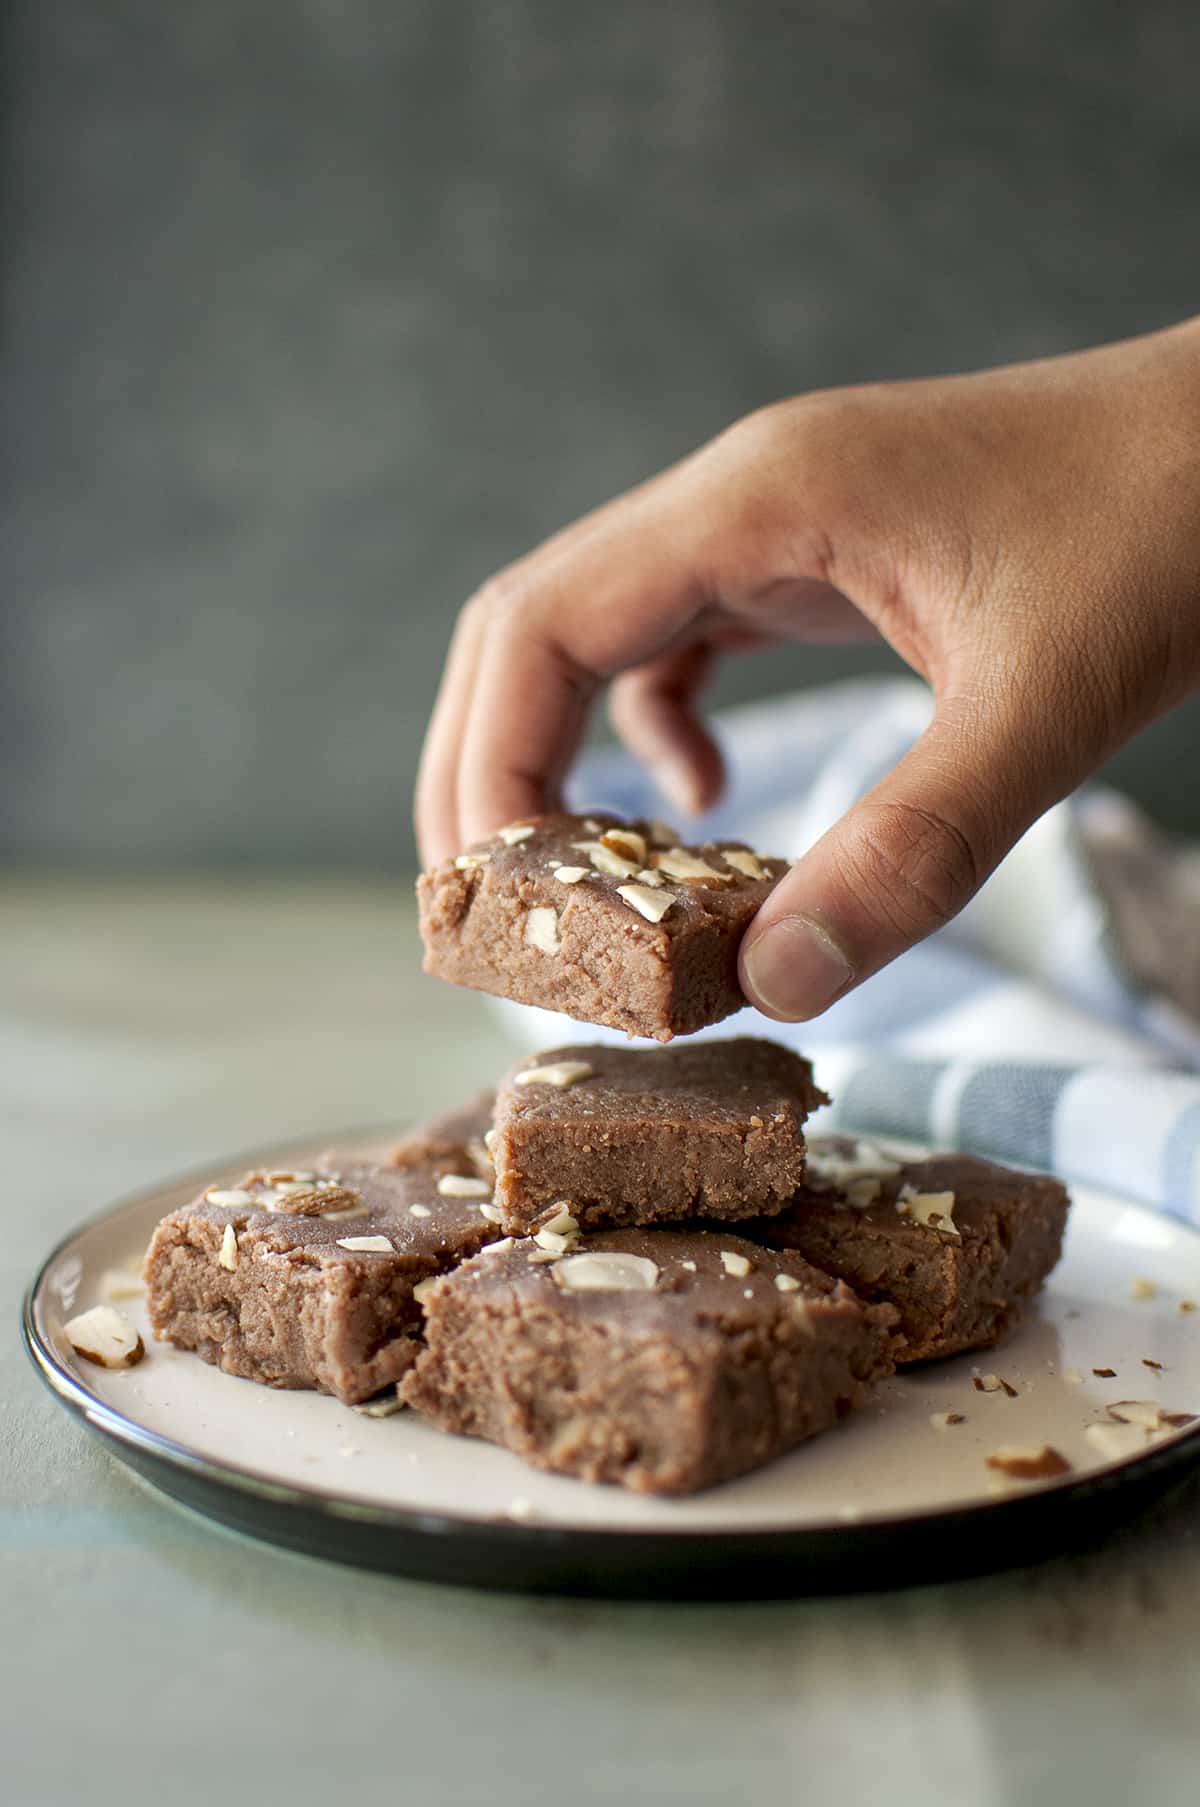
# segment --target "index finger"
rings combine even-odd
[[[558,788],[583,735],[590,707],[599,687],[617,672],[641,664],[689,636],[703,614],[709,595],[694,545],[675,518],[668,498],[645,494],[626,499],[626,506],[578,540],[536,559],[490,601],[466,712],[458,767],[457,816],[463,840],[471,841],[520,816],[539,812],[556,802]]]
[[[459,816],[459,776],[469,724],[475,712],[476,684],[484,642],[493,621],[543,591],[549,573],[580,555],[587,542],[596,538],[605,548],[620,549],[631,504],[663,480],[657,477],[638,490],[617,498],[566,527],[517,564],[491,580],[464,606],[456,625],[422,755],[416,789],[416,827],[423,860],[435,864],[464,846],[468,837]],[[549,773],[531,777],[531,787],[520,794],[516,813],[542,808],[549,799]],[[574,699],[586,717],[588,698],[586,682],[574,684]],[[570,693],[562,699],[570,715],[573,698]],[[536,706],[542,708],[547,699],[540,696]],[[570,734],[564,759],[569,758]]]

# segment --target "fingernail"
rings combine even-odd
[[[854,978],[852,965],[839,947],[821,927],[804,917],[783,917],[757,936],[742,955],[745,984],[751,1001],[784,1020],[801,1020],[817,1016],[829,1006]]]
[[[684,762],[667,759],[656,763],[652,772],[653,781],[672,809],[686,815],[693,816],[700,813],[701,801],[693,773]]]

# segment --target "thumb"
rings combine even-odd
[[[942,713],[886,778],[844,815],[795,865],[768,898],[745,935],[740,954],[740,979],[749,1002],[779,1020],[802,1020],[818,1015],[843,994],[956,915],[1053,795],[1035,782],[1028,745],[1022,749],[1001,725],[951,719]]]

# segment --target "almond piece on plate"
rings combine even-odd
[[[112,1305],[97,1305],[68,1321],[64,1327],[64,1332],[73,1349],[86,1360],[109,1369],[130,1369],[144,1358],[145,1349],[141,1336],[124,1315]]]
[[[1010,1445],[999,1447],[985,1457],[987,1466],[1000,1472],[1013,1479],[1030,1480],[1049,1478],[1070,1472],[1072,1465],[1058,1450],[1048,1445],[1033,1447]]]
[[[100,1289],[107,1302],[144,1297],[146,1289],[145,1282],[140,1274],[119,1269],[108,1269],[101,1275]]]

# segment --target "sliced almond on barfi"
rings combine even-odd
[[[732,882],[732,874],[718,870],[698,855],[689,852],[681,847],[674,847],[668,850],[655,852],[651,855],[650,864],[669,878],[678,882],[690,884],[727,884]]]
[[[568,1255],[554,1266],[554,1279],[569,1290],[598,1290],[609,1291],[632,1290],[652,1291],[657,1283],[659,1271],[657,1264],[650,1258],[612,1250]]]
[[[332,1216],[340,1213],[359,1210],[363,1205],[362,1195],[353,1189],[330,1182],[323,1182],[313,1186],[293,1185],[276,1189],[276,1193],[267,1203],[267,1208],[278,1214],[313,1216]]]
[[[533,1066],[517,1073],[513,1082],[518,1085],[546,1084],[561,1088],[568,1087],[591,1076],[593,1069],[589,1063],[582,1061],[562,1061]]]
[[[634,861],[607,845],[602,840],[573,843],[574,850],[587,854],[594,868],[608,876],[620,878],[633,878],[643,861]]]
[[[549,955],[555,955],[562,951],[557,912],[550,906],[537,906],[530,909],[526,917],[524,935],[525,944]]]
[[[617,887],[618,895],[650,923],[659,923],[673,907],[675,900],[668,892],[655,890],[643,884],[625,884]]]

